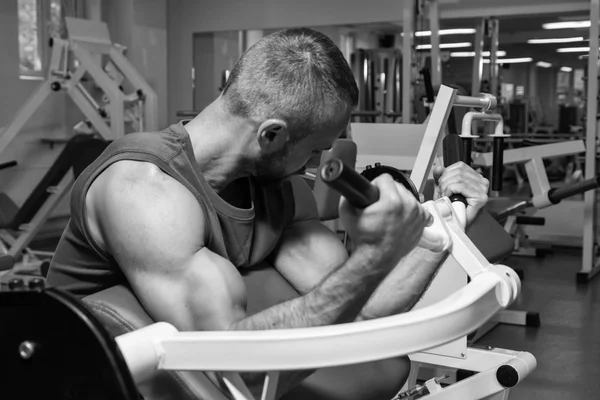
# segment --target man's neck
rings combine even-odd
[[[241,120],[233,118],[226,118],[217,101],[206,108],[196,118],[184,125],[190,137],[196,161],[210,186],[218,193],[233,181],[242,177],[251,175],[253,164],[246,156],[244,150],[248,145],[246,131],[251,128]]]

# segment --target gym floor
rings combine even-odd
[[[499,325],[479,340],[476,344],[531,352],[536,358],[538,364],[536,370],[509,393],[511,400],[529,400],[536,399],[553,400],[598,398],[600,391],[600,380],[594,377],[600,376],[600,312],[600,275],[587,284],[576,284],[575,276],[581,265],[581,250],[555,248],[552,253],[540,258],[511,257],[504,263],[509,266],[522,269],[525,275],[520,298],[510,308],[539,312],[542,325],[538,328],[504,325]]]
[[[600,309],[600,276],[596,276],[587,284],[576,284],[576,273],[580,270],[582,261],[581,249],[553,247],[552,251],[539,258],[527,257],[511,257],[502,263],[525,273],[520,298],[509,308],[540,313],[541,326],[537,328],[499,324],[475,344],[531,352],[537,359],[537,369],[510,392],[509,400],[526,400],[591,399],[600,397],[600,380],[593,378],[600,376],[600,313],[594,310]],[[531,195],[528,186],[520,188],[507,184],[501,194],[517,199],[527,199]],[[551,187],[559,187],[561,182],[551,182]],[[572,199],[583,200],[583,196],[577,196]]]

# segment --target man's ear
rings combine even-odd
[[[259,126],[257,133],[257,139],[260,147],[264,152],[269,153],[275,152],[282,149],[289,140],[289,133],[287,123],[280,119],[268,119]]]

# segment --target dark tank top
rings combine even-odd
[[[264,185],[251,178],[245,178],[250,196],[250,208],[237,208],[227,202],[212,189],[204,178],[195,159],[190,138],[181,121],[161,132],[129,134],[113,142],[77,179],[72,190],[70,202],[71,217],[54,254],[47,280],[47,285],[64,289],[81,298],[118,284],[127,283],[124,275],[112,256],[101,249],[91,235],[86,216],[86,194],[94,180],[113,163],[123,160],[150,162],[185,186],[195,197],[203,210],[206,221],[205,247],[230,261],[238,268],[250,267],[259,263],[269,255],[276,245],[285,227],[292,222],[294,215],[294,192],[290,178]]]

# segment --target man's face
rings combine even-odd
[[[257,177],[272,180],[281,179],[297,172],[304,167],[313,168],[318,167],[322,152],[332,147],[333,143],[337,140],[348,125],[350,116],[344,117],[325,126],[314,133],[305,137],[294,143],[288,144],[279,152],[264,157],[257,165]]]

